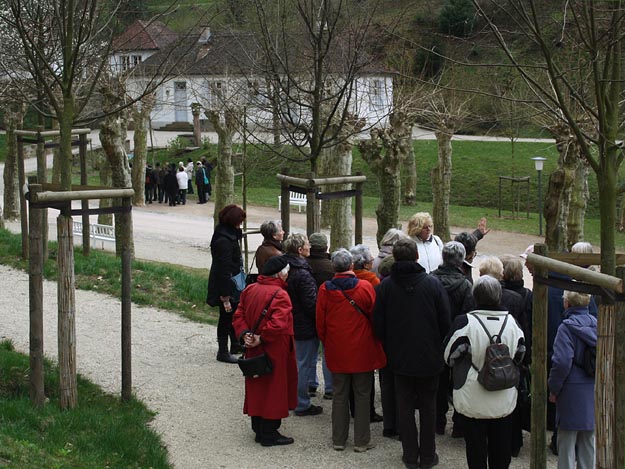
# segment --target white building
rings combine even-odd
[[[131,94],[143,91],[150,82],[164,81],[156,90],[156,100],[152,115],[152,127],[158,129],[171,124],[192,124],[191,103],[199,103],[203,109],[216,110],[236,106],[240,108],[245,106],[248,125],[264,128],[271,127],[272,117],[276,110],[271,108],[265,79],[260,74],[261,52],[252,33],[213,33],[206,27],[199,35],[191,36],[170,47],[157,52],[147,59],[141,59],[141,66],[130,75],[127,86]],[[366,127],[385,125],[392,105],[393,89],[393,74],[387,71],[365,67],[354,80],[347,98],[349,111],[366,121]],[[297,125],[297,120],[306,121],[307,112],[304,106],[299,109],[281,109],[282,122],[289,121],[290,125]],[[338,72],[335,77],[330,73],[327,77],[329,92],[331,87],[340,87],[345,83]],[[205,122],[206,118],[202,111],[201,120]],[[304,102],[308,98],[303,94],[301,98]]]

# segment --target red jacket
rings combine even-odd
[[[372,284],[373,287],[377,286],[380,282],[380,280],[374,272],[367,270],[363,269],[361,270],[355,270],[354,272],[356,276],[358,279],[367,281]]]
[[[317,299],[316,316],[317,332],[325,348],[327,367],[334,373],[344,373],[348,374],[365,372],[383,368],[386,363],[386,358],[381,344],[374,335],[372,325],[372,313],[375,300],[375,291],[369,282],[358,280],[353,274],[336,274],[332,281],[324,282],[320,288]],[[364,313],[359,312],[344,295],[341,289],[357,304]]]
[[[265,351],[273,362],[273,372],[257,378],[245,378],[245,394],[244,413],[250,416],[257,416],[268,419],[279,419],[288,417],[290,409],[294,409],[297,404],[297,369],[295,357],[292,305],[283,281],[277,278],[260,275],[257,282],[249,286],[242,292],[239,304],[233,318],[233,326],[238,338],[252,330],[265,307],[274,293],[278,292],[272,301],[267,313],[255,333],[261,335],[262,344],[247,351],[245,356],[252,357]]]

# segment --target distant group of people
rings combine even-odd
[[[156,162],[154,169],[151,164],[147,164],[145,170],[145,183],[144,187],[145,203],[150,204],[154,202],[166,203],[170,206],[185,205],[188,194],[194,194],[193,181],[195,181],[198,197],[198,203],[203,204],[209,200],[212,192],[211,173],[213,166],[205,157],[195,163],[189,158],[186,164],[181,160],[178,164],[165,162],[161,167],[160,162]]]
[[[453,242],[443,243],[433,232],[432,217],[426,213],[417,213],[409,220],[407,233],[392,228],[383,238],[376,259],[363,244],[328,253],[328,239],[321,233],[291,233],[285,240],[280,221],[266,221],[260,226],[264,239],[254,258],[260,274],[256,282],[239,291],[231,279],[242,271],[241,225],[247,214],[235,204],[223,208],[210,245],[213,261],[209,275],[207,304],[220,307],[217,360],[234,364],[243,346],[250,357],[265,351],[274,363],[273,373],[254,378],[246,377],[244,412],[249,415],[256,442],[264,446],[290,445],[295,440],[280,433],[281,421],[293,410],[298,417],[321,415],[323,407],[310,402],[318,390],[317,365],[319,351],[323,353],[324,399],[332,400],[332,447],[339,452],[347,448],[350,415],[354,420],[354,452],[365,452],[373,448],[369,423],[383,420],[383,436],[401,440],[403,464],[408,468],[430,468],[439,464],[435,434],[445,434],[449,396],[454,404],[452,437],[464,437],[468,468],[507,468],[523,444],[522,400],[519,391],[528,380],[531,340],[532,292],[524,287],[522,256],[485,257],[480,264],[480,277],[473,283],[472,271],[477,242],[489,232],[483,218],[474,232],[459,233]],[[594,302],[589,295],[549,287],[549,380],[550,400],[556,404],[555,426],[558,430],[555,449],[559,454],[559,468],[590,468],[594,457],[594,379],[583,367],[586,352],[596,346],[596,320],[592,313]],[[374,370],[379,370],[382,417],[374,410]],[[418,426],[414,411],[419,410]]]

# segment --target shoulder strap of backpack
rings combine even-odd
[[[470,313],[479,323],[489,338],[489,340],[490,344],[491,344],[495,343],[493,339],[494,336],[492,336],[484,324],[475,313]]]

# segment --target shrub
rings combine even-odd
[[[457,37],[466,37],[472,32],[475,13],[474,7],[470,0],[446,0],[440,11],[438,20],[439,24],[439,32]]]

